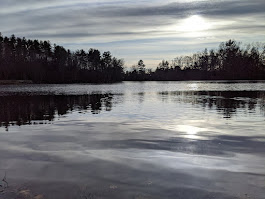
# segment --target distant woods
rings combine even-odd
[[[206,48],[204,51],[194,54],[191,56],[183,56],[177,57],[170,62],[163,60],[154,71],[146,68],[143,60],[141,60],[135,65],[131,67],[131,70],[127,71],[125,75],[125,80],[136,80],[140,81],[153,80],[203,80],[244,80],[265,79],[265,45],[258,44],[256,45],[247,45],[243,48],[239,43],[233,40],[226,41],[228,42],[221,43],[218,49],[208,51]]]
[[[112,57],[111,52],[104,52],[102,55],[99,50],[91,49],[87,52],[83,50],[78,50],[74,52],[67,50],[63,47],[55,44],[53,45],[48,41],[33,40],[16,37],[13,34],[10,38],[4,37],[0,34],[0,79],[5,80],[31,80],[35,83],[62,83],[95,82],[112,82],[121,81],[123,77],[123,67],[124,63],[123,60]]]
[[[165,80],[218,80],[265,79],[265,46],[260,46],[248,45],[243,48],[238,42],[231,40],[220,44],[217,50],[205,50],[199,53],[194,54],[191,56],[180,56],[169,62],[164,60],[160,63],[154,71],[146,67],[142,59],[128,71],[124,71],[124,60],[113,57],[109,51],[101,53],[98,49],[91,49],[87,52],[83,50],[78,50],[73,52],[55,44],[53,45],[48,41],[32,40],[13,36],[9,37],[3,37],[0,32],[0,80],[30,80],[36,83],[77,83],[81,82],[88,83],[116,82],[126,80],[132,81]]]

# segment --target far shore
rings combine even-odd
[[[29,80],[0,80],[0,85],[6,85],[21,84],[33,84],[33,81]]]
[[[246,82],[244,81],[250,82],[254,82],[265,81],[262,79],[188,79],[186,80],[127,80],[112,82],[52,82],[48,83],[46,82],[38,83],[31,80],[0,80],[0,85],[14,85],[33,84],[108,84],[126,82],[183,82],[181,81],[188,82],[198,82],[202,81],[207,82],[231,82],[229,83],[236,82]]]

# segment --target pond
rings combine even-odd
[[[265,196],[265,81],[183,81],[179,82],[126,82],[110,84],[10,85],[0,85],[0,180],[5,176],[8,186],[2,181],[0,185],[0,198],[12,198],[19,197],[56,199],[120,198],[179,198],[183,199],[206,198],[250,198],[261,199]]]

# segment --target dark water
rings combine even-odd
[[[265,198],[265,82],[221,82],[128,82],[116,84],[92,85],[87,84],[67,85],[22,85],[0,86],[0,175],[5,175],[10,187],[4,189],[5,182],[0,182],[0,198],[33,197],[41,195],[45,198],[146,198],[240,198]]]

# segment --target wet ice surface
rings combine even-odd
[[[5,198],[42,196],[46,198],[197,198],[252,198],[263,199],[265,194],[265,130],[265,82],[161,82],[126,82],[126,83],[106,85],[44,85],[0,86],[0,151],[0,173],[4,176],[6,171],[9,186],[0,196]]]

